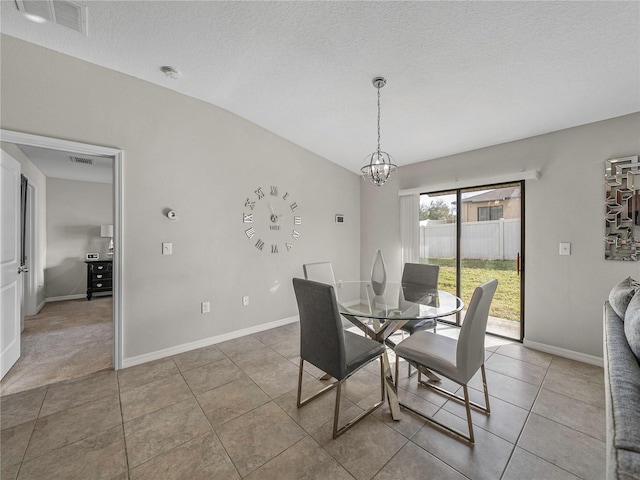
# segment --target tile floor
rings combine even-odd
[[[486,363],[492,412],[489,418],[474,411],[476,442],[474,448],[451,437],[404,410],[400,422],[391,420],[386,404],[335,441],[331,437],[334,391],[298,410],[295,405],[298,353],[298,325],[293,324],[116,372],[104,371],[1,398],[1,479],[99,479],[120,480],[159,479],[407,479],[603,479],[605,474],[605,430],[603,369],[531,350],[516,344],[505,344],[487,336]],[[464,429],[462,406],[416,385],[416,377],[406,378],[406,366],[401,364],[401,398]],[[342,421],[352,417],[377,398],[379,384],[378,367],[372,363],[349,380],[343,392]],[[321,372],[310,366],[303,377],[306,391],[321,387]],[[478,378],[471,382],[473,396],[482,399]],[[440,326],[439,333],[455,335],[456,329]]]

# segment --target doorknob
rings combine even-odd
[[[25,266],[22,266],[18,268],[18,274],[23,273],[27,273],[29,272],[29,268]]]

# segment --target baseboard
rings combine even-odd
[[[527,340],[525,337],[523,344],[525,347],[560,356],[566,358],[597,366],[602,367],[604,366],[603,358],[578,352],[554,346]]]
[[[47,301],[46,297],[38,306],[37,304],[36,311],[36,315],[38,314],[47,302]]]
[[[86,294],[73,294],[75,295],[71,295],[52,297],[47,297],[43,303],[62,301],[79,299],[84,298],[86,298]]]
[[[164,358],[196,349],[205,347],[226,341],[285,325],[297,322],[300,318],[296,315],[291,317],[239,330],[216,336],[198,340],[137,356],[123,359],[122,368],[125,368]]]

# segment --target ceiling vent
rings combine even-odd
[[[87,9],[86,5],[82,5],[63,0],[16,0],[17,7],[23,14],[37,17],[66,27],[87,35]]]
[[[79,157],[73,156],[69,156],[70,160],[75,163],[85,165],[93,165],[94,161],[93,159]]]

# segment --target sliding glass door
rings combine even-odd
[[[492,185],[426,194],[421,195],[420,228],[421,262],[440,265],[440,288],[455,294],[468,304],[476,286],[492,278],[498,279],[498,287],[491,308],[487,329],[489,333],[519,340],[523,340],[523,231],[524,181],[508,184]],[[461,326],[464,320],[464,311],[455,318],[447,319]]]
[[[438,288],[458,296],[458,264],[457,260],[458,242],[458,232],[456,207],[457,203],[457,191],[447,191],[428,194],[421,194],[420,199],[420,263],[436,264],[440,266]],[[457,314],[440,320],[460,324]]]

